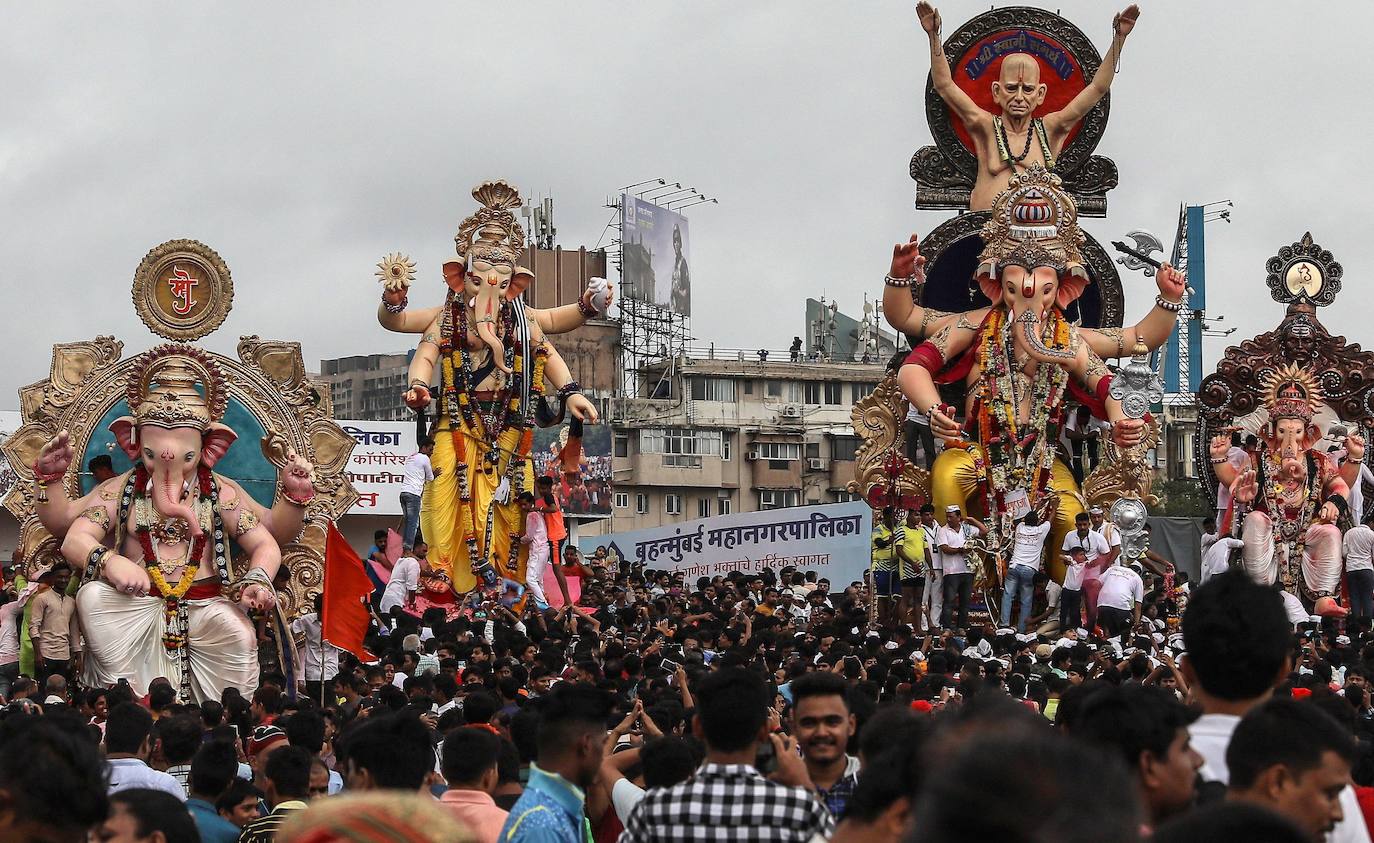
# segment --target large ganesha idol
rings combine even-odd
[[[1332,303],[1341,286],[1342,266],[1309,235],[1283,248],[1267,262],[1269,288],[1273,298],[1289,307],[1279,327],[1227,349],[1216,370],[1200,384],[1200,440],[1206,443],[1207,471],[1233,494],[1219,526],[1223,534],[1241,537],[1239,567],[1258,583],[1279,586],[1295,621],[1313,614],[1339,618],[1348,612],[1338,601],[1343,575],[1342,531],[1362,519],[1360,485],[1366,449],[1365,433],[1374,422],[1374,354],[1328,333],[1317,318],[1316,309]],[[1238,431],[1254,431],[1254,447],[1243,447],[1232,441]],[[1323,444],[1324,433],[1335,439],[1335,447]]]
[[[328,397],[306,378],[298,344],[243,337],[237,362],[183,342],[161,344],[129,360],[119,360],[122,343],[104,338],[55,346],[51,378],[20,390],[24,424],[3,446],[25,481],[4,502],[22,523],[21,540],[27,562],[48,565],[60,554],[83,578],[75,602],[85,644],[80,679],[88,687],[108,687],[123,679],[141,694],[160,676],[171,680],[185,702],[218,699],[227,687],[250,693],[259,683],[258,642],[247,613],[272,610],[277,620],[306,604],[322,582],[324,524],[346,511],[357,495],[341,476],[353,441],[331,421]],[[196,339],[213,330],[227,313],[233,296],[227,269],[213,251],[195,241],[170,241],[149,253],[135,278],[135,300],[148,327],[172,339]],[[100,481],[81,470],[94,455],[110,457],[116,476]],[[292,569],[289,586],[279,595],[274,584],[285,556]],[[261,448],[232,448],[240,435],[260,440]]]
[[[1070,469],[1056,457],[1056,444],[1072,400],[1089,407],[1095,417],[1111,422],[1114,444],[1123,450],[1138,447],[1146,433],[1146,421],[1128,417],[1111,389],[1112,377],[1102,358],[1124,357],[1141,345],[1153,350],[1165,342],[1174,325],[1185,289],[1185,278],[1166,264],[1156,275],[1160,293],[1151,312],[1136,326],[1123,329],[1087,329],[1069,323],[1063,311],[1091,283],[1080,252],[1085,239],[1072,198],[1062,188],[1060,178],[1037,165],[1015,176],[993,202],[975,280],[992,305],[949,315],[916,305],[911,288],[921,282],[924,263],[915,237],[895,247],[882,305],[890,325],[911,337],[924,338],[904,361],[896,380],[910,406],[929,417],[933,432],[947,444],[931,470],[930,492],[938,512],[951,505],[990,516],[990,547],[1006,549],[1013,519],[1032,509],[1044,512],[1050,494],[1059,497],[1051,539],[1057,547],[1084,506]],[[955,419],[956,409],[942,403],[937,385],[962,381],[968,387],[963,427]],[[1058,554],[1049,554],[1048,565],[1055,577],[1063,576]]]
[[[447,289],[444,304],[416,311],[406,311],[413,264],[396,254],[378,264],[385,287],[377,319],[389,330],[420,335],[403,400],[414,409],[430,405],[432,388],[438,395],[432,462],[437,479],[427,485],[421,500],[420,528],[429,546],[429,563],[446,573],[459,593],[494,584],[501,578],[524,581],[526,548],[519,540],[524,524],[516,498],[523,491],[533,491],[532,427],[559,424],[567,412],[580,421],[595,423],[598,415],[547,336],[573,330],[609,307],[613,291],[605,279],[593,279],[577,303],[546,309],[528,307],[520,297],[534,276],[516,263],[524,246],[524,232],[511,211],[522,204],[518,192],[503,180],[480,184],[472,193],[482,207],[461,223],[455,238],[457,257],[441,266]]]

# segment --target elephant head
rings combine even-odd
[[[1075,206],[1070,196],[1062,190],[1060,178],[1037,165],[1011,179],[1008,188],[997,196],[982,232],[985,245],[976,274],[976,282],[995,307],[1004,306],[1019,326],[1016,335],[1018,346],[1040,362],[1064,362],[1058,355],[1048,354],[1040,340],[1040,324],[1053,308],[1063,309],[1080,297],[1090,282],[1080,249],[1086,238],[1077,225]]]
[[[516,261],[524,246],[524,231],[510,211],[521,206],[519,192],[505,181],[490,181],[475,187],[471,195],[484,207],[462,221],[454,239],[459,260],[445,265],[443,273],[453,295],[462,295],[472,327],[491,352],[494,365],[508,375],[512,371],[504,362],[505,347],[496,330],[503,306],[509,307],[509,292],[516,273]]]
[[[232,429],[220,423],[209,424],[203,431],[193,427],[167,427],[150,423],[137,424],[135,417],[125,416],[112,421],[110,427],[125,454],[135,462],[142,460],[151,478],[153,503],[157,511],[164,516],[179,518],[187,522],[193,535],[200,536],[202,530],[189,505],[183,502],[183,496],[196,481],[199,466],[213,467],[238,437]]]
[[[134,462],[142,461],[151,478],[154,506],[161,515],[185,520],[192,534],[199,537],[203,531],[194,513],[182,498],[196,481],[199,466],[213,467],[237,438],[233,430],[219,422],[227,406],[226,381],[216,362],[198,348],[167,343],[137,357],[129,375],[126,396],[133,415],[118,418],[109,426],[124,453]]]
[[[1281,478],[1288,480],[1299,480],[1305,477],[1307,469],[1305,454],[1320,441],[1322,434],[1314,420],[1316,405],[1320,400],[1315,382],[1307,373],[1290,364],[1268,380],[1268,399],[1266,403],[1270,418],[1264,430],[1265,444],[1269,451],[1279,457]]]

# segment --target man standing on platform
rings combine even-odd
[[[404,517],[403,542],[406,552],[413,547],[419,526],[421,500],[425,484],[434,480],[437,476],[430,459],[434,449],[434,440],[428,437],[422,437],[418,443],[419,449],[406,460],[403,470],[403,481],[400,501]]]
[[[68,679],[72,679],[74,655],[80,655],[80,631],[76,616],[76,600],[65,593],[71,577],[70,569],[64,562],[49,569],[40,569],[36,577],[41,589],[32,599],[29,626],[30,637],[33,644],[36,679],[41,687],[50,675],[60,675]]]
[[[970,567],[968,540],[976,535],[986,534],[986,528],[975,519],[963,516],[959,505],[946,506],[946,523],[937,531],[937,542],[943,558],[944,580],[943,584],[944,602],[941,623],[942,628],[966,628],[974,575]]]
[[[318,704],[325,705],[334,703],[333,691],[334,681],[339,671],[340,649],[322,639],[322,594],[314,598],[313,611],[298,618],[292,623],[292,636],[303,637],[302,652],[303,674],[306,696]]]

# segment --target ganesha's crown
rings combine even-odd
[[[468,261],[480,259],[489,262],[513,265],[524,246],[524,231],[511,210],[521,206],[521,197],[515,188],[503,180],[483,182],[472,190],[472,195],[483,207],[462,221],[455,236],[456,253]]]
[[[1296,419],[1310,424],[1322,402],[1319,386],[1312,373],[1290,363],[1264,376],[1265,400],[1270,422],[1276,422],[1283,419]]]
[[[1087,278],[1080,249],[1086,238],[1078,226],[1076,207],[1070,195],[1062,189],[1061,178],[1037,164],[1010,178],[1008,185],[994,200],[988,221],[981,230],[985,247],[980,257],[979,275],[995,276],[1001,267],[1016,265],[1028,269],[1044,266],[1052,267],[1062,276],[1070,273]]]
[[[126,397],[137,424],[147,424],[169,428],[190,427],[203,430],[223,417],[227,403],[225,376],[216,362],[205,352],[192,346],[180,344],[164,344],[141,354],[134,362],[128,377]]]

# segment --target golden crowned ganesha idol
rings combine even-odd
[[[241,608],[260,610],[271,606],[276,598],[272,583],[281,561],[281,549],[250,498],[235,482],[211,470],[237,438],[233,430],[221,423],[227,404],[226,377],[213,357],[190,345],[166,344],[140,355],[129,374],[125,396],[133,415],[116,419],[110,428],[135,467],[130,471],[99,486],[79,504],[86,506],[65,531],[61,553],[88,580],[75,598],[86,645],[83,682],[92,687],[109,687],[122,678],[141,691],[160,676],[172,680],[184,700],[218,699],[226,687],[250,691],[257,687],[259,670],[255,631]],[[47,448],[34,473],[40,486],[56,482],[66,467],[47,472],[61,445]],[[231,583],[230,538],[248,558],[247,572]],[[303,482],[305,494],[314,494],[305,478]],[[302,511],[307,500],[294,503]]]
[[[1119,401],[1108,394],[1112,376],[1102,359],[1128,356],[1139,342],[1151,350],[1163,344],[1173,328],[1186,286],[1183,275],[1165,264],[1156,275],[1160,293],[1151,312],[1134,327],[1090,329],[1070,324],[1063,311],[1091,282],[1080,250],[1086,238],[1078,226],[1076,206],[1057,176],[1036,165],[1010,179],[1009,186],[996,197],[982,235],[984,247],[974,279],[992,305],[960,313],[946,313],[918,306],[910,292],[922,281],[923,265],[916,236],[895,246],[883,300],[885,316],[893,327],[919,341],[898,372],[898,386],[913,408],[929,417],[932,429],[948,446],[934,464],[931,480],[933,502],[938,513],[953,505],[989,516],[990,547],[1006,547],[1012,519],[1032,509],[1044,512],[1050,494],[1059,498],[1050,540],[1057,549],[1083,505],[1070,469],[1056,457],[1056,445],[1071,401],[1087,406],[1095,417],[1111,422],[1114,441],[1124,449],[1141,442],[1145,423],[1125,416]],[[966,385],[965,425],[955,422],[956,409],[942,404],[936,385],[962,381]],[[1057,580],[1064,571],[1057,552],[1046,560]]]
[[[420,530],[429,546],[428,563],[446,573],[459,593],[504,579],[525,580],[524,520],[516,499],[524,491],[534,491],[532,449],[533,427],[561,423],[566,412],[579,421],[595,423],[598,415],[547,336],[573,330],[609,307],[613,291],[605,279],[593,278],[577,303],[546,309],[527,306],[520,296],[534,276],[516,263],[524,246],[524,232],[511,211],[522,204],[518,192],[504,181],[481,183],[472,193],[482,208],[461,222],[455,239],[457,258],[442,265],[447,291],[443,305],[416,311],[406,311],[413,264],[396,254],[381,262],[379,274],[385,286],[377,319],[391,331],[420,334],[403,399],[411,408],[427,408],[433,388],[438,398],[431,459],[436,479],[426,485],[421,501]]]
[[[1341,518],[1348,520],[1350,489],[1358,481],[1365,445],[1363,438],[1352,434],[1345,442],[1349,459],[1340,467],[1330,455],[1316,448],[1323,435],[1314,418],[1323,401],[1316,377],[1292,363],[1270,373],[1264,382],[1267,418],[1257,449],[1240,469],[1228,460],[1229,437],[1219,436],[1210,444],[1211,460],[1218,480],[1234,489],[1230,511],[1225,514],[1223,525],[1239,523],[1242,528],[1241,564],[1251,578],[1263,585],[1280,584],[1293,617],[1306,617],[1306,604],[1323,617],[1343,617],[1349,612],[1335,601],[1343,572]]]

